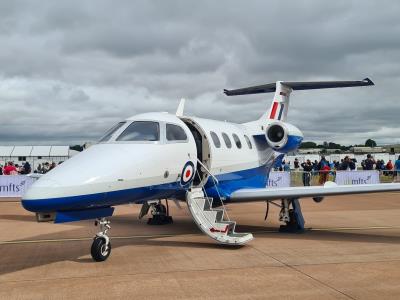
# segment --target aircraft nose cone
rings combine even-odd
[[[35,212],[44,212],[51,211],[50,207],[55,204],[54,197],[55,192],[60,186],[55,180],[51,179],[44,178],[40,178],[29,188],[22,198],[21,203],[24,208],[30,211]]]

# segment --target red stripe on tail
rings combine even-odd
[[[273,105],[270,116],[270,119],[274,119],[275,117],[276,112],[278,107],[278,102],[274,102]]]

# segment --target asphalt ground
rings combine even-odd
[[[309,199],[302,200],[303,212],[308,230],[301,234],[286,234],[278,232],[278,208],[271,207],[268,221],[264,221],[265,203],[233,204],[228,206],[229,217],[238,222],[237,232],[253,232],[255,239],[245,246],[232,248],[215,244],[213,240],[203,235],[190,218],[185,203],[180,210],[171,202],[170,209],[174,219],[174,224],[159,226],[150,226],[137,218],[140,207],[127,205],[117,207],[111,225],[112,254],[106,262],[94,263],[90,256],[90,246],[97,229],[92,222],[87,221],[65,224],[37,223],[34,216],[23,209],[17,199],[0,199],[0,299],[190,299],[400,299],[400,193],[386,194],[331,197],[318,204]]]

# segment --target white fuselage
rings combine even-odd
[[[262,128],[254,124],[244,125],[193,117],[179,117],[166,113],[147,113],[128,118],[107,140],[94,145],[80,153],[43,176],[32,186],[24,196],[22,202],[25,208],[34,211],[45,211],[64,210],[112,205],[130,202],[142,202],[153,198],[173,198],[182,199],[188,186],[181,181],[185,165],[190,162],[194,167],[193,185],[211,187],[213,178],[226,183],[222,188],[224,198],[229,197],[229,193],[238,188],[242,179],[245,187],[252,186],[252,177],[257,176],[253,187],[265,184],[268,169],[265,162],[272,162],[273,150],[266,143],[255,140],[255,135],[263,136]],[[159,139],[155,141],[121,141],[117,138],[134,122],[156,122],[159,126]],[[183,129],[187,138],[183,140],[175,141],[168,140],[166,130],[168,124],[176,125]]]

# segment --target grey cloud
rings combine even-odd
[[[235,88],[280,80],[361,79],[368,76],[376,82],[376,87],[319,91],[296,92],[292,94],[289,115],[289,120],[303,130],[307,139],[320,141],[329,140],[348,143],[360,143],[370,136],[382,143],[400,141],[397,122],[400,105],[397,100],[397,87],[400,83],[400,4],[395,1],[364,2],[350,1],[323,2],[317,1],[124,1],[43,1],[37,2],[16,0],[0,2],[0,108],[1,120],[0,143],[73,143],[96,139],[115,122],[135,114],[148,111],[174,111],[181,97],[188,98],[186,109],[189,114],[243,123],[258,118],[267,110],[273,95],[269,94],[240,97],[227,97],[222,94],[222,88]]]

